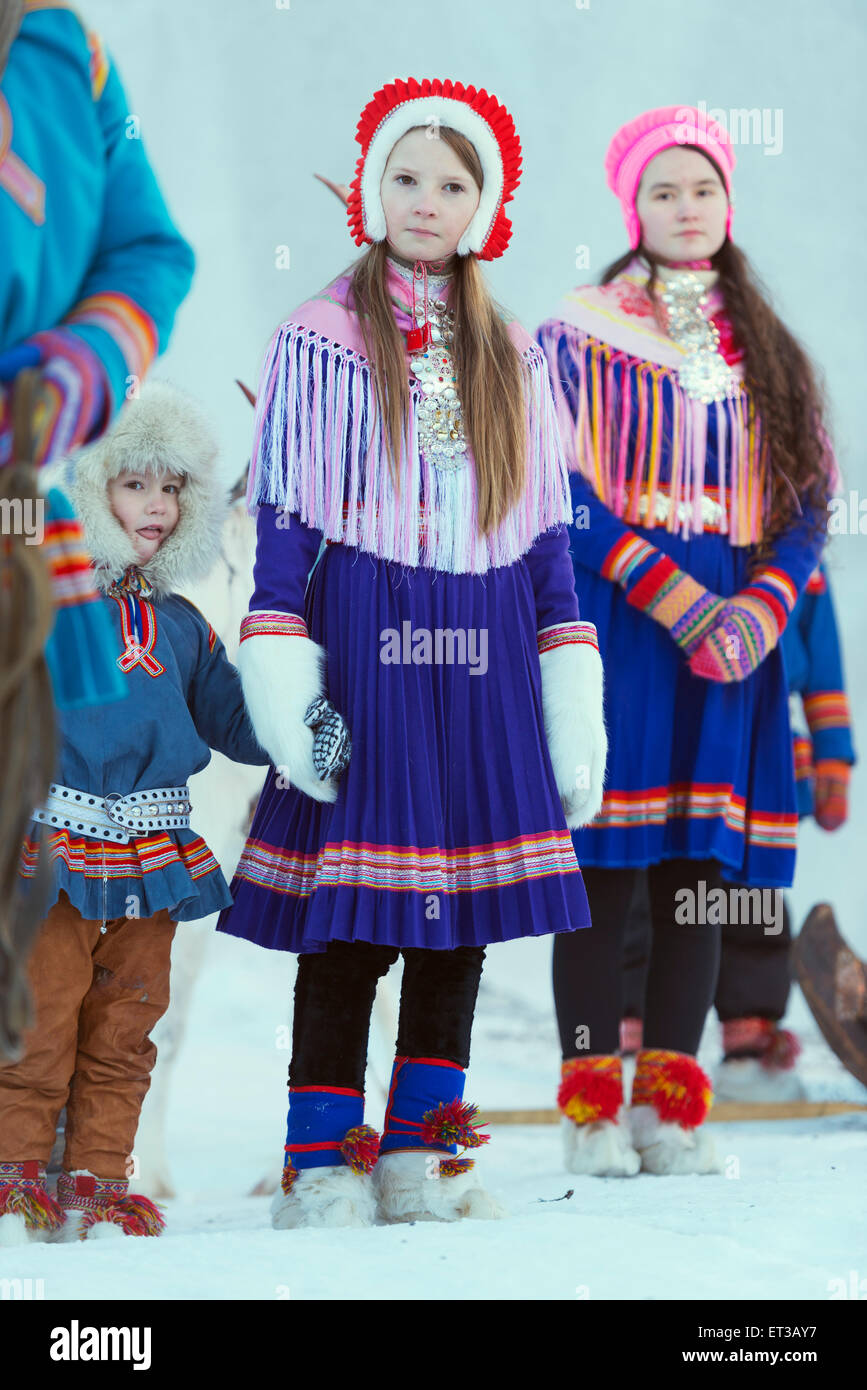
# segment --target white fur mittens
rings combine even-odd
[[[276,769],[298,790],[321,802],[334,802],[339,791],[334,780],[321,781],[314,768],[313,757],[314,732],[304,722],[304,716],[311,702],[324,694],[325,649],[306,636],[303,621],[293,615],[257,612],[247,615],[242,624],[242,637],[237,660],[246,705],[257,739],[269,755]]]
[[[603,714],[603,670],[593,623],[568,624],[568,632],[547,628],[540,636],[540,661],[544,720],[550,757],[568,828],[576,829],[590,822],[601,808],[607,752],[607,738]]]

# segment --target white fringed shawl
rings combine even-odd
[[[548,528],[571,519],[568,476],[544,354],[517,323],[507,325],[524,364],[527,411],[527,475],[524,496],[489,537],[478,535],[475,467],[469,452],[467,465],[454,471],[438,470],[418,453],[417,412],[422,395],[417,381],[411,384],[410,430],[400,457],[401,497],[394,492],[382,425],[377,416],[373,383],[356,316],[342,302],[348,280],[345,276],[321,296],[304,304],[273,336],[266,355],[258,397],[254,447],[248,492],[249,507],[267,503],[299,515],[303,522],[322,531],[326,539],[352,545],[385,559],[457,573],[477,573],[516,562]]]

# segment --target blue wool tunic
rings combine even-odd
[[[719,860],[724,878],[751,886],[790,886],[794,872],[797,817],[787,683],[779,644],[746,680],[724,684],[702,679],[691,672],[686,657],[663,626],[629,604],[621,587],[608,576],[613,559],[635,536],[647,540],[713,593],[728,598],[747,586],[756,561],[756,545],[732,545],[727,535],[708,529],[687,539],[663,526],[628,525],[604,504],[570,457],[574,522],[570,529],[576,586],[583,616],[596,625],[605,674],[609,747],[603,806],[593,822],[572,834],[579,861],[603,867],[642,867],[675,857]],[[818,559],[821,543],[806,512],[776,542],[761,562],[788,577],[796,594],[802,590]],[[583,340],[572,325],[550,319],[537,334],[568,409],[577,415],[579,395],[575,366]],[[661,439],[660,484],[670,479],[670,429],[677,387],[666,373],[656,372],[663,379],[660,398],[663,420],[647,422],[647,435],[659,426]],[[624,372],[632,373],[632,416],[627,457],[633,459],[641,388],[635,375],[654,367],[623,355],[616,369],[618,387]],[[717,414],[707,409],[705,494],[719,490]],[[591,392],[589,410],[605,405]]]
[[[124,623],[139,633],[144,649],[143,658],[126,672],[127,697],[119,702],[61,714],[59,734],[62,741],[55,782],[99,797],[182,785],[209,763],[212,747],[235,761],[259,766],[268,762],[249,725],[237,670],[228,660],[224,646],[197,607],[177,594],[148,601],[129,595],[102,599],[117,639],[118,656],[125,650]],[[25,878],[33,876],[40,839],[47,837],[54,873],[53,888],[45,909],[55,903],[62,889],[85,919],[96,920],[127,915],[134,899],[136,915],[146,919],[165,907],[175,921],[195,920],[223,908],[231,899],[218,863],[202,838],[195,833],[195,803],[189,829],[162,829],[123,844],[85,838],[32,821],[20,869]]]
[[[518,562],[479,574],[457,574],[393,563],[351,546],[328,543],[308,579],[323,533],[266,505],[259,509],[255,589],[250,608],[304,615],[309,633],[327,651],[327,693],[351,729],[352,755],[334,804],[321,803],[282,782],[272,767],[231,889],[235,906],[220,918],[219,929],[271,948],[308,953],[324,950],[330,940],[361,940],[401,947],[450,949],[589,926],[586,892],[558,795],[544,731],[537,631],[579,618],[565,525],[550,529]],[[460,629],[467,633],[466,661],[412,660],[415,632]]]

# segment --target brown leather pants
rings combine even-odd
[[[128,1177],[134,1140],[157,1051],[148,1034],[168,1008],[171,945],[176,925],[164,910],[147,919],[114,918],[103,923],[84,919],[63,892],[39,930],[28,967],[35,1022],[24,1038],[25,1053],[19,1062],[0,1067],[0,1162],[49,1161],[60,1111],[67,1105],[66,1142],[63,1166],[67,1171],[86,1170],[103,1179]]]

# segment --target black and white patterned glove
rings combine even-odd
[[[348,727],[345,721],[327,698],[321,697],[314,700],[308,708],[304,717],[304,723],[314,730],[313,762],[319,780],[338,779],[348,765],[351,753],[351,742]]]

